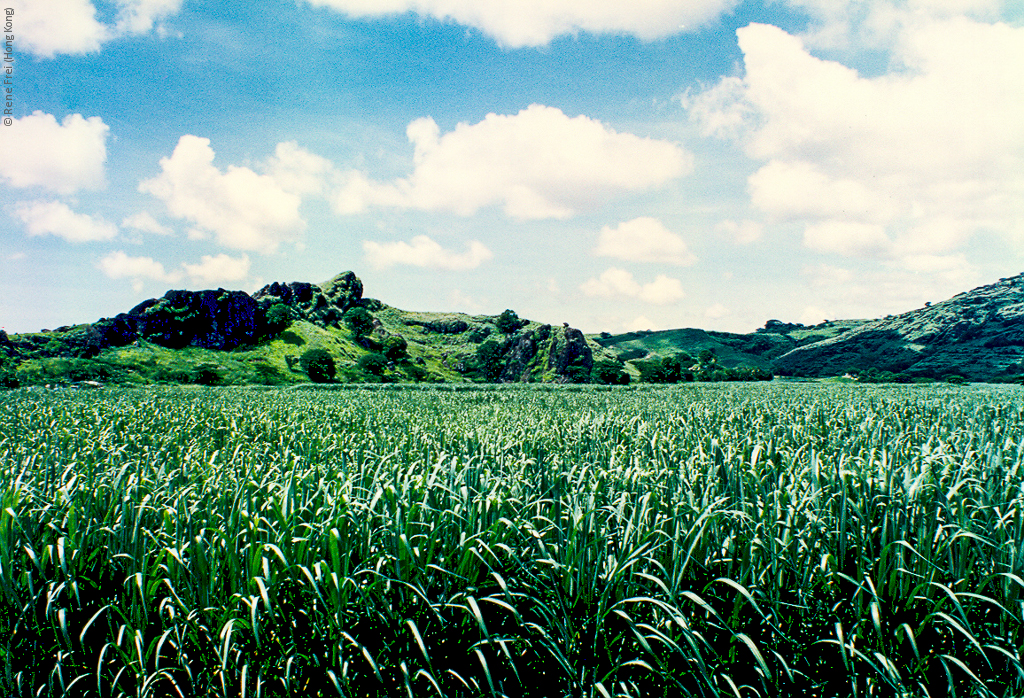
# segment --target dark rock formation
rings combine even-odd
[[[289,306],[303,319],[321,326],[339,326],[346,310],[361,304],[363,289],[362,283],[353,272],[349,271],[338,275],[321,286],[306,282],[281,283],[277,282],[265,286],[255,293],[253,297],[263,312],[276,303],[282,303]]]
[[[963,293],[943,302],[898,315],[871,321],[835,337],[795,348],[777,359],[774,364],[775,372],[784,375],[824,376],[841,374],[847,370],[872,368],[915,376],[936,377],[958,374],[973,380],[986,380],[1021,373],[1024,356],[1024,274]]]
[[[575,380],[584,373],[588,375],[593,366],[593,354],[580,330],[569,327],[563,327],[551,333],[551,343],[548,359],[548,368],[553,370],[561,382],[569,382]]]
[[[516,382],[528,380],[530,375],[529,368],[538,348],[532,332],[528,332],[517,336],[512,340],[508,349],[504,356],[505,365],[499,376],[499,382]]]
[[[126,322],[134,325],[135,332],[139,338],[170,348],[193,346],[211,349],[227,350],[256,341],[262,332],[263,314],[256,301],[244,292],[219,289],[203,291],[168,291],[162,298],[145,301],[128,312]]]
[[[469,327],[468,323],[461,319],[457,318],[442,318],[428,321],[412,318],[405,320],[405,324],[413,326],[419,326],[429,331],[445,334],[458,334],[467,331]]]

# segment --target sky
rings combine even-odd
[[[1024,271],[1024,0],[292,0],[261,2],[182,0],[4,0],[0,70],[0,328],[14,334],[111,317],[172,288],[256,290],[272,281],[324,281],[348,269],[364,280],[365,294],[402,309],[496,314],[509,307],[528,319],[611,333],[689,327],[749,333],[770,319],[806,324],[903,312]]]

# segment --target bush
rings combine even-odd
[[[474,367],[478,376],[486,382],[495,382],[500,375],[503,368],[501,359],[502,353],[502,348],[495,340],[487,340],[477,348]]]
[[[362,355],[356,363],[361,370],[368,374],[379,377],[383,374],[387,366],[387,360],[379,354],[373,353]]]
[[[269,332],[273,334],[279,333],[288,327],[293,320],[293,314],[291,308],[283,303],[275,303],[266,311],[266,320]]]
[[[521,321],[516,313],[510,309],[505,309],[494,323],[499,331],[505,334],[510,334],[518,329],[526,323]]]
[[[408,343],[404,338],[399,335],[389,335],[383,342],[385,356],[389,359],[397,361],[407,356]]]
[[[318,383],[323,383],[330,382],[336,374],[336,366],[333,358],[325,349],[319,348],[315,348],[305,351],[300,358],[300,363],[302,367],[306,372],[311,381]]]
[[[371,333],[373,329],[374,318],[365,308],[357,307],[349,310],[345,313],[344,318],[345,323],[352,331],[357,339],[365,337]]]
[[[591,374],[591,378],[594,382],[609,385],[624,385],[629,383],[629,375],[623,371],[621,364],[606,360],[595,362]]]

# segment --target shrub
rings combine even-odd
[[[304,352],[300,358],[300,363],[302,367],[306,372],[311,381],[318,383],[323,383],[330,382],[336,374],[336,366],[333,358],[325,349],[319,348],[313,348]]]
[[[518,329],[526,323],[520,320],[516,312],[510,309],[506,309],[496,320],[495,325],[499,331],[505,334],[510,334]]]
[[[275,303],[266,311],[266,320],[269,332],[272,334],[276,334],[287,328],[293,320],[293,314],[291,308],[283,303]]]
[[[407,356],[408,343],[401,335],[389,335],[383,342],[385,356],[389,359],[397,361]]]
[[[357,307],[349,310],[345,313],[344,318],[345,323],[352,331],[358,340],[369,335],[373,328],[374,318],[365,308]]]
[[[357,364],[360,369],[366,373],[375,376],[381,376],[384,372],[387,366],[387,360],[379,354],[373,353],[362,355],[358,360]]]
[[[486,382],[495,382],[501,373],[503,367],[501,359],[502,349],[500,345],[494,340],[487,340],[477,348],[474,367],[478,376]]]

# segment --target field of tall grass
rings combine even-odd
[[[0,690],[3,696],[519,696],[588,698],[622,696],[1024,696],[1021,652],[1024,641],[1024,394],[1014,387],[872,386],[773,383],[636,389],[368,390],[325,391],[176,388],[73,391],[16,390],[0,394]]]

